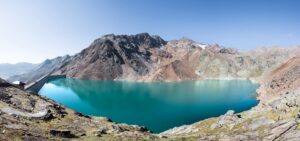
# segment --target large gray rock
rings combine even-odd
[[[260,118],[255,119],[251,122],[249,126],[250,128],[250,129],[254,130],[263,125],[267,125],[275,123],[275,121],[270,119],[268,119],[264,117],[260,117]]]
[[[236,115],[235,115],[233,110],[230,110],[228,111],[223,115],[219,117],[218,121],[210,126],[211,129],[219,128],[223,127],[227,127],[231,129],[232,128],[239,122],[239,117]]]

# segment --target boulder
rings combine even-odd
[[[254,130],[263,125],[267,125],[275,123],[275,121],[264,117],[261,117],[253,120],[252,121],[249,125],[250,129]]]
[[[65,138],[74,138],[75,137],[73,134],[72,135],[70,130],[65,130],[51,129],[50,132],[51,135],[56,136],[62,137]]]

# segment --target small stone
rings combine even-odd
[[[300,112],[297,113],[297,118],[299,118],[300,120]]]
[[[210,130],[211,129],[221,128],[222,126],[222,125],[215,123],[214,123],[210,126]]]
[[[282,120],[283,118],[280,114],[277,119],[278,120]]]

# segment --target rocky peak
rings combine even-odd
[[[208,46],[207,45],[200,43],[198,43],[186,37],[182,37],[181,39],[177,40],[173,40],[168,43],[168,45],[172,47],[187,48],[198,48],[196,47],[203,49],[204,49]]]
[[[221,48],[219,52],[219,53],[232,54],[236,54],[238,52],[237,49],[231,48]]]
[[[167,42],[161,38],[162,37],[156,35],[152,35],[152,36],[147,33],[138,33],[140,34],[132,35],[121,35],[109,34],[105,35],[100,38],[95,40],[93,43],[94,44],[104,43],[109,41],[113,43],[129,44],[133,44],[136,46],[142,46],[145,48],[158,48],[164,46]]]
[[[62,73],[66,75],[71,77],[75,77],[83,79],[110,79],[108,80],[119,78],[126,74],[143,75],[149,72],[152,67],[153,63],[151,59],[152,51],[162,47],[167,43],[161,37],[149,35],[148,33],[142,33],[134,35],[122,35],[108,34],[101,37],[95,40],[90,46],[74,56],[70,62],[65,65],[58,71],[56,73],[60,74]]]
[[[216,53],[229,54],[237,54],[238,52],[238,50],[234,48],[229,48],[222,46],[221,46],[218,44],[211,44],[213,45],[209,45],[209,50]]]
[[[186,37],[183,37],[181,38],[177,41],[182,42],[194,43],[196,42],[191,39]]]

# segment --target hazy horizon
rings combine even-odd
[[[42,1],[26,0],[0,0],[0,46],[1,52],[0,59],[0,63],[15,63],[22,62],[39,63],[45,60],[69,54],[72,55],[89,46],[92,41],[106,34],[134,34],[146,32],[152,35],[158,35],[167,40],[179,39],[182,37],[187,37],[198,42],[209,44],[217,43],[223,46],[237,48],[240,50],[248,50],[259,47],[279,46],[286,47],[300,44],[300,31],[298,25],[300,25],[299,11],[300,1],[294,0],[289,0],[285,1],[279,0],[250,0],[246,1],[230,0],[225,1],[209,0],[204,0],[200,1],[196,0],[176,0],[176,2],[172,0],[158,1],[160,0],[146,0],[142,1],[136,0],[103,0],[97,1],[89,0],[85,1],[81,0],[74,1],[70,0],[46,0]]]

